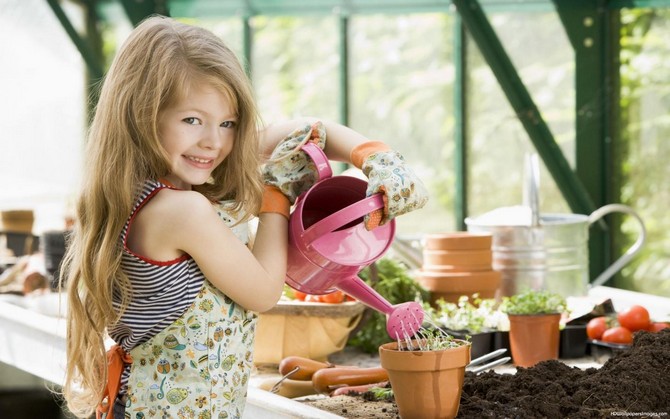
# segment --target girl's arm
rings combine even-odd
[[[163,189],[138,214],[134,222],[129,245],[134,252],[158,261],[173,260],[186,254],[192,257],[210,282],[237,303],[249,310],[264,312],[275,306],[281,295],[285,278],[288,240],[288,222],[284,216],[274,213],[262,213],[259,218],[260,224],[253,252],[235,236],[231,229],[222,222],[208,199],[198,192]]]
[[[392,150],[382,141],[371,141],[365,136],[343,125],[329,121],[322,121],[311,118],[305,118],[268,126],[261,134],[261,149],[266,161],[264,175],[265,182],[278,187],[292,202],[316,180],[314,164],[308,165],[309,158],[304,152],[296,151],[305,141],[310,141],[323,148],[329,159],[350,163],[361,170],[368,177],[367,196],[382,192],[384,196],[384,208],[365,216],[365,228],[372,229],[388,222],[397,216],[422,208],[428,200],[428,193],[422,182],[405,161],[401,154]],[[296,172],[287,171],[295,167],[300,169]],[[278,173],[286,173],[286,176],[277,176]]]
[[[326,145],[324,151],[330,160],[352,163],[350,160],[350,152],[357,146],[370,140],[367,137],[350,128],[335,122],[319,119],[306,117],[289,121],[271,124],[261,131],[261,151],[264,159],[268,158],[278,143],[297,128],[303,126],[310,125],[318,121],[322,123],[325,129],[327,137]]]

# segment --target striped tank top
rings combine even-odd
[[[161,190],[170,187],[157,181],[147,181],[144,185],[139,197],[123,229],[120,237],[122,248],[121,267],[129,278],[132,285],[132,295],[130,303],[117,323],[108,328],[108,335],[128,352],[139,344],[147,341],[178,319],[187,309],[194,300],[201,288],[205,277],[193,259],[188,255],[169,261],[155,261],[133,252],[127,247],[127,237],[135,217],[144,205]],[[120,311],[120,299],[117,293],[113,301],[114,308]]]
[[[118,322],[108,328],[108,335],[127,352],[155,336],[182,316],[196,298],[201,289],[206,278],[194,260],[188,254],[170,261],[156,261],[135,253],[127,247],[127,237],[135,217],[142,207],[161,190],[167,188],[176,189],[158,181],[147,181],[143,186],[135,205],[123,228],[119,239],[122,250],[121,267],[128,277],[132,285],[131,301]],[[234,201],[220,201],[212,205],[222,220],[245,245],[249,242],[248,223],[238,221],[244,217],[242,210],[234,214],[230,209]],[[119,396],[125,395],[131,366],[127,366],[122,376]],[[120,312],[120,296],[115,292],[113,299],[113,307]]]

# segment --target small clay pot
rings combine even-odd
[[[34,215],[33,210],[7,210],[5,211],[0,211],[0,231],[6,232],[19,233],[32,234],[34,219]]]
[[[442,233],[428,234],[424,236],[424,249],[429,250],[491,250],[492,242],[492,233],[452,232],[448,233]]]
[[[559,351],[559,339],[560,333],[559,324],[561,315],[557,313],[555,314],[523,315],[508,315],[510,323],[510,329],[509,334],[511,354],[515,365],[521,367],[530,367],[544,360],[558,359]]]
[[[491,264],[474,265],[429,265],[425,264],[421,266],[422,271],[440,273],[448,273],[471,272],[476,272],[489,271],[493,268]]]
[[[464,341],[463,345],[455,348],[438,351],[399,351],[397,342],[388,343],[380,346],[379,350],[381,366],[387,370],[399,412],[401,418],[423,419],[436,418],[454,418],[458,413],[464,378],[465,368],[471,360],[469,343]]]
[[[491,266],[492,262],[492,251],[490,249],[486,250],[423,250],[423,265],[436,265],[477,266],[486,265]]]
[[[441,298],[448,302],[452,302],[457,303],[459,298],[464,295],[469,296],[478,292],[480,299],[495,298],[498,289],[501,283],[501,272],[490,270],[488,271],[448,273],[450,272],[440,273],[425,271],[420,271],[417,276],[417,282],[431,292],[431,303],[435,304],[437,300]]]

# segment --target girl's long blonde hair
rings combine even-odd
[[[123,227],[133,208],[139,189],[146,179],[157,179],[170,173],[169,162],[159,140],[157,125],[159,113],[168,105],[185,94],[194,83],[205,82],[219,88],[237,110],[238,127],[232,152],[212,174],[211,181],[197,189],[212,200],[231,199],[237,201],[237,209],[253,215],[260,207],[262,184],[259,173],[258,116],[249,80],[235,54],[215,35],[204,29],[180,23],[168,18],[152,17],[142,22],[131,34],[119,51],[105,77],[95,115],[88,134],[82,189],[76,207],[76,225],[69,242],[63,270],[68,294],[67,335],[67,366],[63,392],[71,412],[82,417],[90,416],[101,400],[107,379],[104,339],[107,327],[118,320],[120,313],[113,309],[112,294],[120,295],[122,309],[127,307],[131,291],[130,281],[120,268],[122,249],[120,237]]]

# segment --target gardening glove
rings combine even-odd
[[[378,141],[370,141],[356,146],[351,152],[350,161],[368,177],[368,184],[366,195],[370,196],[377,193],[383,193],[384,206],[383,210],[377,210],[365,216],[364,222],[367,229],[371,230],[376,227],[387,223],[395,217],[423,207],[429,199],[427,189],[411,168],[407,166],[401,154],[390,149],[385,143]]]
[[[287,197],[292,205],[299,195],[308,190],[318,181],[319,176],[316,166],[307,154],[299,148],[309,141],[324,149],[326,138],[325,129],[320,121],[295,130],[280,142],[273,151],[268,161],[264,166],[262,170],[263,179],[266,185],[273,187]]]

